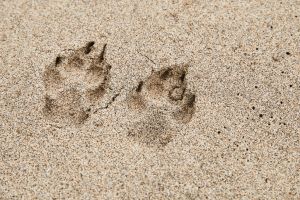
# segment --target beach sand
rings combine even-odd
[[[0,161],[0,199],[300,199],[300,5],[299,1],[202,1],[192,0],[148,1],[132,0],[110,1],[67,1],[57,0],[49,1],[1,0],[0,5]]]

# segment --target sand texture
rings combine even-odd
[[[232,1],[164,0],[77,1],[1,0],[0,8],[0,200],[21,199],[172,199],[287,199],[300,199],[300,2],[296,0],[284,1]]]

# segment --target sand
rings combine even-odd
[[[0,152],[0,199],[300,199],[300,5],[299,1],[202,1],[190,0],[156,1],[125,0],[119,1],[30,1],[20,0],[10,1],[2,0],[0,4]]]

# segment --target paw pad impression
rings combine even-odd
[[[50,119],[58,123],[75,124],[83,124],[89,117],[91,108],[99,102],[106,92],[106,91],[110,77],[110,72],[111,66],[107,63],[105,58],[106,48],[106,43],[100,52],[98,52],[95,46],[95,42],[88,42],[85,46],[73,51],[69,56],[57,56],[53,63],[46,67],[43,77],[46,92],[45,97],[44,114]]]

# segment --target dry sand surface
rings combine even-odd
[[[0,7],[0,199],[215,199],[300,199],[300,1],[293,0],[287,1],[229,1],[159,0],[83,1],[1,0]]]

